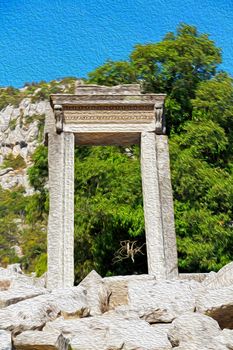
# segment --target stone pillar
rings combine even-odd
[[[148,273],[156,276],[157,279],[166,279],[166,267],[164,245],[163,228],[162,213],[160,193],[159,182],[159,176],[157,167],[156,136],[154,132],[143,132],[141,135],[141,171],[143,195],[144,214],[146,238],[147,253],[148,269]]]
[[[177,278],[178,276],[178,269],[177,254],[176,239],[174,219],[173,199],[171,182],[170,169],[169,153],[168,138],[166,135],[156,135],[157,162],[157,166],[158,170],[159,178],[160,195],[162,212],[163,235],[164,239],[164,247],[166,266],[166,275],[168,279]]]
[[[69,287],[73,286],[74,276],[74,252],[74,192],[74,133],[63,133],[59,134],[53,133],[48,134],[48,144],[49,180],[50,202],[48,229],[48,268],[47,287],[51,289]]]
[[[64,159],[64,176],[63,180],[64,186],[64,195],[63,199],[64,207],[63,211],[64,213],[63,226],[64,248],[63,246],[64,262],[64,268],[63,287],[69,287],[73,286],[74,282],[74,145],[75,147],[74,134],[72,133],[64,133],[65,154]]]

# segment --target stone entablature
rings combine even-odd
[[[141,169],[145,226],[148,268],[148,273],[156,276],[157,279],[176,278],[178,274],[177,265],[177,257],[172,192],[170,174],[168,143],[165,133],[164,106],[165,94],[143,94],[140,90],[140,85],[134,84],[111,87],[92,85],[77,85],[76,95],[51,95],[50,101],[53,112],[46,124],[49,153],[49,179],[50,201],[48,232],[48,288],[68,287],[73,285],[74,271],[73,251],[74,247],[74,149],[75,145],[121,145],[140,144],[141,150]]]
[[[165,123],[163,115],[163,107],[165,96],[164,94],[141,94],[139,85],[133,83],[133,86],[127,85],[116,87],[103,87],[95,85],[82,85],[78,86],[76,91],[77,95],[51,95],[51,104],[53,108],[56,120],[56,129],[58,133],[64,131],[71,132],[73,127],[73,132],[86,132],[85,124],[96,124],[96,128],[92,127],[92,132],[98,131],[99,124],[106,124],[105,132],[112,130],[112,126],[123,123],[128,132],[140,132],[144,130],[154,130],[159,134],[165,134]],[[116,128],[117,133],[123,131]],[[79,124],[78,130],[76,124]]]

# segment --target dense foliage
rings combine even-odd
[[[117,147],[79,147],[76,154],[75,175],[75,263],[76,277],[83,276],[93,268],[94,268],[102,274],[141,272],[146,272],[146,264],[145,255],[137,254],[134,263],[132,257],[127,255],[127,250],[123,250],[120,261],[116,262],[117,258],[116,253],[120,248],[120,242],[131,238],[136,241],[138,246],[143,242],[144,228],[141,189],[140,166],[138,156],[138,147],[133,147],[129,149]],[[138,255],[143,258],[145,259],[139,259]],[[126,263],[123,261],[128,257]]]
[[[167,92],[166,105],[166,116],[169,136],[177,238],[180,270],[191,272],[216,270],[233,259],[232,247],[233,241],[233,216],[232,212],[233,194],[233,89],[232,78],[225,73],[216,70],[221,60],[221,52],[206,34],[199,34],[196,27],[181,24],[176,33],[168,33],[161,42],[136,46],[130,55],[129,60],[116,62],[109,61],[89,74],[88,82],[107,85],[140,82],[146,92]],[[138,146],[126,147],[79,147],[76,152],[75,183],[75,269],[77,282],[93,268],[103,275],[142,272],[146,272],[146,265],[144,229],[140,173],[139,150]],[[0,217],[4,226],[7,215],[14,215],[11,228],[4,231],[1,245],[5,248],[1,263],[7,255],[9,261],[13,261],[15,257],[6,242],[8,238],[22,247],[24,255],[23,259],[25,268],[32,263],[40,274],[45,268],[45,230],[48,207],[48,197],[45,185],[47,176],[46,150],[42,145],[34,155],[34,165],[29,172],[31,183],[38,192],[30,198],[24,199],[27,203],[22,213],[9,210],[8,214]],[[9,200],[15,194],[20,206],[22,193],[1,191],[0,196]],[[15,225],[15,218],[22,215],[27,225]],[[42,95],[35,98],[48,98],[48,92],[43,85]],[[28,235],[25,241],[25,231]]]
[[[167,92],[166,105],[166,115],[170,145],[172,179],[175,210],[177,240],[179,257],[179,266],[181,271],[201,271],[216,270],[233,259],[233,254],[231,248],[233,241],[233,216],[232,212],[233,194],[233,150],[232,146],[233,128],[233,91],[232,78],[225,73],[217,72],[216,68],[221,61],[220,51],[205,34],[199,34],[196,28],[186,25],[181,25],[178,29],[176,34],[169,32],[161,42],[153,44],[137,45],[131,54],[129,60],[124,62],[108,62],[101,67],[90,73],[90,82],[99,84],[114,85],[120,83],[141,82],[145,92]]]
[[[45,214],[39,215],[37,209],[40,209],[38,205],[38,194],[28,197],[24,196],[24,189],[18,187],[11,190],[4,190],[0,188],[0,257],[0,261],[2,266],[15,262],[21,262],[24,269],[28,271],[44,272],[46,259],[46,221]],[[41,271],[41,265],[44,264],[43,271]]]

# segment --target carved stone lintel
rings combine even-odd
[[[56,131],[59,135],[63,130],[63,110],[61,105],[54,105],[54,112],[56,123]]]
[[[155,105],[154,110],[155,108],[155,132],[158,134],[165,134],[166,132],[165,125],[164,114],[163,105]]]
[[[154,121],[154,114],[153,110],[114,110],[110,109],[98,110],[87,110],[64,110],[64,123],[72,123],[76,124],[80,123],[97,124],[107,124],[111,123],[115,124],[119,124],[125,123],[123,124],[131,123],[135,124],[146,123],[150,123]]]

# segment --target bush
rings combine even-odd
[[[22,169],[26,167],[26,164],[23,157],[22,156],[18,154],[16,157],[11,153],[9,155],[5,157],[4,162],[3,160],[2,168],[14,168],[12,169],[17,170]]]

